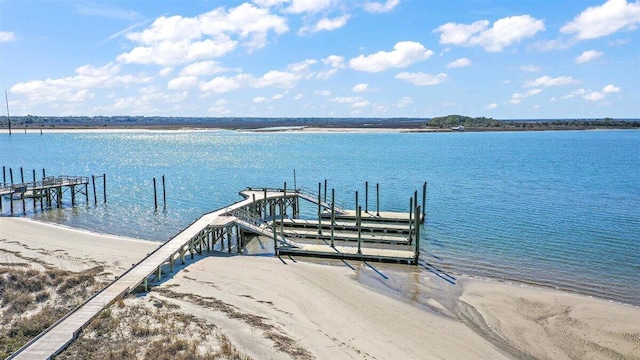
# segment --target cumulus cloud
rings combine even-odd
[[[388,1],[382,3],[378,2],[368,2],[363,5],[364,10],[371,13],[382,13],[391,11],[394,8],[398,5],[400,1],[398,0],[386,0]]]
[[[590,101],[598,101],[604,98],[605,96],[605,95],[599,92],[591,92],[589,93],[585,94],[584,93],[583,98]]]
[[[637,1],[629,3],[625,0],[609,0],[602,5],[589,7],[583,11],[571,21],[563,26],[560,30],[561,33],[574,35],[579,40],[593,39],[609,35],[622,30],[635,30],[640,22],[640,2]]]
[[[524,85],[526,87],[539,87],[560,86],[569,85],[578,83],[578,81],[569,76],[563,76],[552,78],[547,75],[545,75],[534,80],[526,82]]]
[[[12,32],[0,31],[0,43],[5,42],[9,42],[16,41],[16,38],[14,33]]]
[[[255,103],[263,103],[267,101],[267,98],[263,96],[259,96],[252,99],[254,100],[251,100]]]
[[[362,97],[359,96],[355,97],[335,97],[329,100],[333,102],[340,104],[349,104],[353,107],[356,108],[360,108],[365,107],[371,105],[371,103]]]
[[[350,17],[347,13],[345,15],[335,18],[331,19],[327,18],[323,18],[318,21],[315,25],[302,27],[299,32],[300,35],[303,35],[307,33],[313,33],[323,31],[330,31],[335,30],[341,28],[345,26]]]
[[[519,42],[526,38],[533,37],[537,32],[546,30],[543,21],[534,18],[529,15],[522,15],[503,18],[495,21],[489,29],[489,20],[480,20],[470,24],[447,23],[436,28],[433,32],[440,32],[440,44],[451,44],[465,46],[482,46],[486,51],[493,52],[500,52],[506,47]]]
[[[420,72],[414,73],[403,72],[396,75],[395,78],[397,79],[404,80],[418,86],[429,86],[438,84],[443,82],[447,80],[447,74],[443,73],[440,73],[436,75],[425,73]]]
[[[540,89],[532,89],[524,93],[514,93],[509,101],[509,103],[513,104],[517,104],[521,102],[524,99],[531,96],[536,95],[542,92],[544,90]]]
[[[225,107],[228,103],[228,101],[224,99],[220,99],[216,101],[214,106],[208,109],[209,112],[216,114],[222,115],[230,113],[230,111]]]
[[[251,83],[254,79],[251,75],[247,74],[239,74],[233,77],[222,76],[216,77],[209,81],[200,83],[199,87],[201,91],[207,94],[216,94],[230,92],[241,88],[246,85]]]
[[[345,69],[346,67],[344,60],[344,57],[336,55],[331,55],[321,60],[325,65],[329,65],[334,68],[341,69]]]
[[[588,50],[590,51],[584,51],[582,54],[575,58],[575,62],[576,64],[580,64],[591,61],[603,55],[603,52],[592,50]]]
[[[119,85],[123,85],[147,83],[153,80],[151,77],[145,76],[127,74],[127,75],[120,74],[120,68],[119,64],[109,63],[101,67],[97,67],[90,65],[85,65],[81,66],[76,69],[76,75],[57,79],[38,80],[34,80],[18,83],[12,86],[10,90],[13,93],[26,96],[30,104],[53,102],[59,101],[64,102],[70,102],[83,101],[92,98],[94,95],[89,90],[101,88],[110,88]]]
[[[527,72],[537,72],[541,70],[542,69],[538,66],[536,66],[531,64],[529,65],[522,65],[518,68],[522,71]]]
[[[248,3],[244,3],[234,8],[227,10],[220,8],[192,17],[173,16],[169,17],[162,16],[155,20],[150,27],[139,32],[127,33],[126,38],[138,45],[130,51],[119,55],[117,60],[125,63],[156,64],[164,66],[220,57],[236,49],[238,45],[246,46],[250,50],[265,46],[267,42],[267,37],[269,33],[281,34],[289,30],[285,18],[269,13],[268,9],[260,8]]]
[[[602,91],[604,93],[614,93],[622,91],[620,89],[620,88],[615,86],[611,84],[609,84],[604,87]]]
[[[331,91],[327,90],[315,90],[314,93],[315,95],[324,96],[330,96],[332,94]]]
[[[227,69],[220,66],[218,64],[216,61],[208,60],[210,61],[205,61],[197,62],[190,64],[186,66],[181,70],[180,74],[184,76],[190,76],[188,75],[198,76],[211,75],[222,72],[226,71]]]
[[[350,60],[349,64],[352,69],[367,72],[380,72],[392,68],[403,68],[415,63],[428,59],[433,55],[433,51],[427,49],[420,43],[409,41],[403,41],[396,44],[391,52],[380,51],[374,54],[368,55],[361,55]]]
[[[399,108],[403,108],[413,102],[413,99],[410,97],[406,96],[402,98],[401,98],[396,105]]]
[[[173,90],[180,89],[189,89],[194,88],[198,86],[198,76],[179,76],[169,81],[167,85],[167,89]]]
[[[363,92],[367,90],[368,88],[368,84],[362,83],[358,84],[357,83],[354,87],[353,85],[352,91],[357,92]]]
[[[275,70],[271,70],[258,79],[253,83],[253,87],[261,88],[271,86],[282,88],[290,88],[294,87],[301,78],[301,75],[296,73],[279,71]]]
[[[450,68],[456,68],[470,66],[472,61],[467,58],[460,58],[446,65],[448,66],[445,67]]]
[[[316,13],[321,11],[327,8],[332,5],[333,0],[292,0],[289,6],[285,11],[294,14],[309,13]]]
[[[498,105],[496,103],[493,103],[489,104],[485,107],[487,110],[491,110],[497,108]]]

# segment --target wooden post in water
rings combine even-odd
[[[107,174],[103,173],[103,191],[104,203],[108,202],[107,201],[107,196],[106,183],[107,185],[106,175]]]
[[[415,240],[415,261],[416,265],[418,264],[420,252],[420,239],[419,226],[420,206],[417,206],[415,210],[415,214],[416,220],[415,229],[416,233]]]
[[[357,218],[357,210],[359,206],[358,191],[356,191],[355,194],[355,204],[356,216],[356,220]]]
[[[165,180],[165,176],[163,173],[162,177],[162,181],[163,197],[163,207],[166,211],[166,191]]]
[[[423,185],[422,208],[422,223],[424,223],[426,215],[426,198],[427,186],[427,182],[425,181]]]
[[[252,207],[251,205],[252,212],[254,216],[257,215],[257,211],[256,200],[255,194],[256,193],[252,194]]]
[[[334,233],[335,213],[335,189],[332,188],[331,208],[331,222],[330,226],[331,232],[331,247],[334,248]]]
[[[368,213],[368,202],[369,198],[368,193],[369,195],[368,186],[368,181],[366,181],[365,184],[365,213]]]
[[[380,216],[380,184],[376,183],[376,216]]]
[[[327,198],[327,179],[325,179],[324,182],[324,201],[326,204]]]
[[[410,198],[409,215],[409,244],[411,244],[412,238],[412,215],[414,210],[413,199],[414,198]]]
[[[318,234],[322,234],[322,229],[321,210],[321,183],[319,183],[318,190]]]
[[[266,218],[267,216],[267,190],[265,187],[264,192],[264,201],[263,205],[264,211],[263,218]]]
[[[33,210],[35,213],[37,204],[36,191],[36,174],[35,169],[32,169],[33,181],[32,192],[33,206]]]
[[[92,182],[93,190],[94,200],[94,204],[97,205],[97,199],[96,190],[95,179],[95,175],[92,175]]]
[[[154,176],[153,180],[153,184],[154,200],[155,210],[157,211],[158,206],[157,204],[157,200],[156,183],[156,179]]]
[[[278,256],[277,243],[277,239],[276,220],[275,215],[273,216],[272,225],[273,238],[274,248],[274,252],[275,256]],[[272,203],[270,207],[270,211],[273,215],[275,212],[275,205],[273,204]]]
[[[6,169],[4,165],[3,168],[3,183],[6,184]]]
[[[23,185],[24,181],[24,176],[23,169],[24,168],[20,167],[21,182]]]
[[[297,170],[293,169],[293,173],[294,185],[294,192],[297,191],[296,173],[296,171]]]
[[[282,201],[280,204],[280,233],[282,238],[284,238],[284,211],[283,209],[285,206]]]
[[[287,204],[286,205],[287,199],[286,200],[287,194],[287,184],[288,183],[284,182],[283,193],[283,199],[284,205],[282,209],[281,207],[281,213],[283,210],[285,215],[286,214],[286,210]]]
[[[360,256],[362,254],[361,249],[361,216],[362,208],[360,205],[357,209],[357,214],[356,219],[357,223],[358,235],[358,245],[357,252]]]
[[[14,214],[13,201],[13,191],[12,193],[11,191],[9,200],[10,204],[10,212],[12,216]],[[13,173],[12,168],[9,168],[9,172],[10,178],[11,186],[13,189]]]

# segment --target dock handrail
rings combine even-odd
[[[301,187],[296,190],[296,194],[301,197],[309,201],[318,204],[318,192],[314,190],[305,187]],[[345,213],[343,204],[339,205],[337,200],[334,205],[334,209],[336,213]],[[321,199],[319,204],[327,209],[331,209],[331,203],[329,200],[325,202]]]

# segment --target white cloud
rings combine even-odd
[[[297,73],[304,73],[309,71],[311,66],[317,64],[317,61],[313,59],[308,59],[299,62],[288,65],[287,69],[290,71]]]
[[[207,110],[210,112],[216,114],[222,115],[230,113],[230,111],[225,107],[228,103],[228,101],[224,99],[220,99],[215,102],[215,106],[212,107]]]
[[[597,92],[591,92],[584,95],[583,94],[583,98],[590,101],[598,101],[604,98],[605,96],[604,94]]]
[[[620,88],[615,86],[611,84],[609,84],[604,87],[602,91],[604,93],[613,93],[620,92],[621,90]]]
[[[359,96],[355,97],[335,97],[329,100],[333,102],[340,104],[350,104],[352,107],[359,108],[365,107],[371,105],[371,103],[362,97]]]
[[[574,34],[576,38],[580,40],[593,39],[609,35],[621,30],[635,30],[640,22],[640,2],[637,1],[629,3],[625,0],[610,0],[601,5],[589,7],[583,11],[570,22],[564,25],[560,30],[561,33],[568,34]]]
[[[380,72],[392,68],[404,68],[414,63],[428,59],[433,55],[433,51],[427,49],[420,43],[409,41],[403,41],[396,44],[393,51],[389,52],[381,51],[367,56],[361,55],[349,61],[350,67],[356,70],[370,72]]]
[[[509,101],[509,103],[513,104],[517,104],[521,102],[524,99],[531,96],[536,95],[542,92],[544,90],[540,89],[532,89],[523,94],[521,93],[514,93]]]
[[[330,96],[332,94],[331,91],[327,90],[315,90],[314,93],[315,95],[324,96]]]
[[[173,67],[163,67],[158,73],[158,75],[162,77],[166,77],[172,74],[172,73],[174,69]]]
[[[522,65],[518,68],[522,71],[527,72],[537,72],[541,70],[542,69],[538,66],[536,66],[531,64],[529,65]]]
[[[466,46],[482,46],[486,51],[493,52],[500,52],[506,47],[519,42],[526,38],[533,37],[537,32],[545,30],[544,22],[527,15],[522,15],[503,18],[494,22],[491,28],[488,28],[489,24],[489,20],[483,20],[477,21],[471,24],[465,24],[447,23],[436,28],[433,32],[440,32],[440,44],[452,44]]]
[[[456,68],[470,66],[472,61],[467,58],[460,58],[446,65],[448,66],[445,67],[450,68]]]
[[[491,110],[496,108],[499,106],[495,103],[492,103],[486,106],[487,111],[488,110]]]
[[[357,92],[362,92],[367,90],[368,88],[368,84],[362,83],[358,84],[357,83],[354,87],[353,85],[352,91]]]
[[[167,89],[173,90],[182,89],[189,89],[194,88],[198,86],[198,78],[195,76],[179,76],[169,81],[167,85]]]
[[[147,83],[153,80],[151,77],[138,75],[120,75],[120,65],[109,63],[101,67],[95,67],[91,65],[85,65],[81,66],[76,69],[76,75],[57,79],[38,80],[34,80],[18,83],[12,86],[10,90],[12,93],[27,96],[29,104],[84,101],[93,98],[94,94],[88,91],[92,89],[103,88],[110,88],[119,85],[123,85]]]
[[[563,76],[552,78],[547,75],[545,75],[534,80],[526,82],[523,87],[536,87],[543,86],[541,87],[558,86],[562,86],[566,85],[575,84],[580,82],[569,76]]]
[[[198,60],[215,58],[226,54],[236,49],[239,44],[246,47],[250,50],[265,46],[267,42],[267,37],[269,33],[281,34],[288,31],[286,19],[276,15],[270,14],[268,9],[255,7],[247,2],[227,11],[223,8],[218,8],[208,12],[192,17],[173,16],[169,17],[162,16],[157,19],[146,29],[140,32],[128,33],[125,37],[138,45],[132,50],[117,57],[118,61],[129,63],[169,65],[179,64]]]
[[[365,107],[370,105],[370,102],[366,100],[361,100],[363,101],[354,102],[352,105],[352,106],[357,108],[361,107]]]
[[[387,0],[387,1],[383,3],[375,2],[368,2],[363,5],[364,10],[371,13],[382,13],[391,11],[394,8],[398,5],[400,1],[398,0]]]
[[[240,88],[254,80],[252,76],[248,74],[239,74],[233,77],[227,77],[223,76],[217,77],[207,82],[200,83],[199,87],[202,92],[209,94],[215,94],[228,92],[240,89]]]
[[[338,72],[338,69],[334,68],[324,71],[320,71],[316,76],[317,79],[322,80],[326,80],[330,78]]]
[[[335,55],[331,55],[321,60],[324,64],[329,65],[334,68],[341,69],[345,69],[346,67],[345,63],[344,62],[344,57]]]
[[[273,95],[271,99],[274,100],[278,100],[282,99],[284,95],[282,94],[277,94]]]
[[[301,28],[299,32],[300,36],[310,32],[315,33],[315,32],[336,30],[345,26],[350,17],[347,13],[345,15],[335,18],[331,19],[327,18],[320,19],[314,26],[306,26]]]
[[[12,32],[0,31],[0,43],[5,42],[9,42],[16,41],[16,38],[14,33]]]
[[[253,101],[255,103],[263,103],[267,101],[267,98],[262,96],[260,96],[253,98],[252,102]]]
[[[582,54],[575,58],[575,64],[579,64],[591,61],[603,55],[603,52],[592,50],[588,50],[590,51],[584,51]]]
[[[290,5],[286,10],[287,12],[295,14],[308,13],[316,13],[321,11],[327,8],[332,4],[333,0],[291,0]]]
[[[399,108],[403,108],[413,102],[413,99],[409,97],[405,96],[399,100],[396,106]]]
[[[180,73],[181,75],[186,76],[192,75],[195,76],[211,75],[222,72],[226,71],[227,69],[220,67],[216,61],[205,61],[197,62],[190,64],[184,67]]]
[[[404,80],[418,86],[429,86],[438,84],[443,82],[447,80],[447,74],[443,73],[440,73],[436,75],[425,73],[420,72],[416,73],[410,73],[404,72],[396,75],[394,78]]]
[[[301,93],[297,94],[292,98],[297,101],[302,99],[305,96]]]
[[[266,73],[260,78],[255,81],[252,86],[259,88],[264,87],[272,86],[282,88],[290,88],[294,87],[301,78],[301,75],[291,72],[286,72],[273,70]]]

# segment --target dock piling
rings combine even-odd
[[[376,183],[376,216],[380,216],[380,184]]]
[[[361,247],[361,234],[362,230],[361,223],[361,218],[362,208],[360,205],[357,209],[357,217],[356,217],[358,233],[358,239],[357,237],[358,244],[357,252],[360,256],[362,254]]]
[[[107,201],[107,196],[106,183],[107,185],[106,175],[107,174],[103,173],[103,191],[104,203],[108,202]]]
[[[273,216],[272,225],[273,238],[274,248],[274,253],[276,256],[278,255],[277,242],[276,218],[275,215]],[[270,209],[271,214],[275,213],[275,206],[272,202]]]
[[[420,252],[420,239],[419,228],[420,206],[417,206],[415,210],[415,223],[416,221],[415,228],[416,233],[415,240],[415,264],[418,264]]]
[[[331,236],[331,247],[333,248],[335,247],[334,242],[334,236],[335,216],[335,189],[332,188],[331,209],[331,222],[330,226]]]
[[[322,224],[321,218],[322,212],[321,207],[322,209],[321,200],[321,183],[319,183],[318,188],[318,234],[322,234]]]
[[[425,220],[426,212],[426,198],[427,186],[427,182],[425,181],[423,185],[422,202],[422,222],[426,221]]]
[[[324,182],[324,201],[326,204],[327,200],[327,179],[325,179]]]
[[[414,210],[413,198],[410,198],[409,213],[409,223],[408,221],[409,227],[409,241],[411,244],[412,238],[412,222],[413,218],[412,217]]]
[[[95,179],[95,175],[92,175],[92,183],[93,189],[94,201],[94,205],[97,205],[97,199],[96,190]]]
[[[368,213],[368,203],[369,197],[368,181],[365,181],[365,213]]]
[[[23,169],[24,168],[20,167],[21,183],[24,183],[24,176]]]
[[[282,209],[281,208],[281,213],[283,210],[286,215],[286,210],[287,206],[286,201],[287,203],[287,184],[285,180],[283,190],[283,199],[284,205]]]
[[[162,177],[162,181],[163,197],[163,207],[166,211],[166,193],[165,180],[165,176],[163,173]]]
[[[153,179],[153,186],[154,200],[155,210],[157,211],[158,206],[157,201],[156,181],[156,180],[155,176]]]

